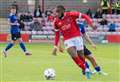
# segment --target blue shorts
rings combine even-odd
[[[89,55],[93,54],[92,53],[89,49],[88,50],[84,44],[84,54],[85,56]]]
[[[19,32],[15,34],[11,34],[11,39],[14,41],[19,40],[17,39],[21,38],[21,33]]]

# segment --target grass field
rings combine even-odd
[[[6,58],[3,57],[1,53],[0,60],[0,78],[1,82],[19,82],[17,81],[26,82],[34,82],[32,81],[39,82],[120,82],[120,44],[100,44],[97,46],[97,50],[92,49],[90,46],[88,46],[91,51],[93,51],[93,53],[95,56],[97,60],[97,61],[102,68],[102,70],[108,73],[110,75],[106,76],[103,76],[98,74],[91,76],[93,77],[89,80],[87,80],[82,76],[81,71],[73,62],[70,57],[67,53],[61,54],[63,53],[58,53],[58,56],[53,56],[51,55],[52,47],[54,47],[50,44],[28,44],[26,45],[30,52],[32,52],[33,55],[29,57],[26,57],[19,47],[18,45],[14,46],[9,52],[9,56]],[[56,72],[56,76],[55,80],[51,81],[46,81],[43,75],[43,73],[46,68],[54,68]],[[0,52],[4,48],[6,44],[0,44]]]

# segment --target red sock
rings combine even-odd
[[[85,62],[85,58],[80,56],[78,57],[84,62]]]
[[[72,57],[72,58],[77,65],[81,68],[83,69],[81,70],[85,70],[86,66],[85,65],[85,61],[83,61],[83,60],[79,58],[79,56],[75,57]]]

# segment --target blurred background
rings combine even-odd
[[[97,25],[97,31],[93,31],[84,21],[84,19],[82,19],[78,22],[80,23],[84,23],[86,28],[86,30],[95,43],[120,43],[120,0],[0,0],[0,42],[7,42],[8,40],[9,29],[10,27],[7,22],[7,19],[9,15],[9,10],[12,5],[16,6],[17,10],[17,14],[19,19],[20,26],[22,33],[22,37],[25,42],[31,42],[35,43],[44,42],[53,42],[54,36],[53,26],[52,23],[53,21],[51,17],[50,16],[52,13],[51,9],[58,5],[64,5],[68,12],[69,11],[79,11],[83,13],[85,13],[91,17],[96,25]]]

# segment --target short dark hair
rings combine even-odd
[[[62,5],[58,5],[57,7],[58,11],[65,11],[65,7]]]
[[[16,9],[16,6],[11,6],[11,9]]]

